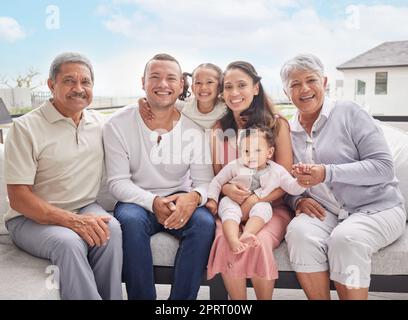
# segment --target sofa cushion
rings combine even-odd
[[[179,241],[171,235],[164,232],[161,232],[156,234],[151,237],[151,247],[153,255],[153,264],[159,266],[173,266],[176,253],[179,245]]]
[[[5,227],[3,218],[5,213],[8,211],[9,206],[7,198],[7,194],[4,176],[4,145],[0,143],[0,235],[8,233],[6,228]]]
[[[406,225],[405,231],[403,235],[396,241],[387,247],[383,248],[373,255],[372,260],[372,274],[390,275],[392,274],[399,275],[403,274],[408,275],[408,226]]]
[[[397,128],[381,123],[380,127],[382,128],[384,135],[389,146],[393,157],[396,175],[399,182],[399,187],[405,200],[405,207],[408,212],[408,133],[405,132]]]
[[[0,264],[1,268],[0,277],[0,299],[16,299],[20,300],[33,299],[55,300],[60,299],[59,290],[53,288],[52,274],[49,269],[50,261],[34,257],[17,248],[12,242],[8,235],[0,235]]]
[[[179,241],[171,235],[164,232],[160,232],[151,237],[151,247],[153,255],[153,261],[154,265],[159,266],[174,266],[174,259],[179,245]],[[288,271],[292,270],[289,260],[286,242],[284,240],[281,245],[276,249],[274,250],[274,254],[279,266],[279,270]]]
[[[397,274],[408,274],[408,226],[406,226],[405,234],[392,244],[374,254],[372,258],[372,274],[384,275]],[[178,247],[178,240],[174,237],[166,233],[158,233],[151,238],[151,244],[153,255],[153,261],[155,266],[174,266],[174,260]],[[274,250],[274,255],[280,271],[293,271],[290,262],[286,243],[284,240],[279,247]]]

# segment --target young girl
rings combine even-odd
[[[241,140],[240,147],[240,158],[230,162],[220,171],[210,184],[208,192],[208,200],[206,206],[214,215],[217,211],[217,204],[222,186],[226,183],[230,183],[239,185],[254,194],[261,199],[265,197],[275,189],[280,187],[288,193],[294,195],[299,195],[305,191],[283,166],[271,161],[274,151],[274,137],[271,128],[264,126],[254,126],[244,131],[245,135]],[[256,247],[260,244],[256,235],[263,227],[267,223],[271,220],[273,213],[271,203],[262,201],[253,204],[249,212],[249,218],[243,216],[241,208],[239,204],[226,196],[219,202],[218,214],[222,221],[224,234],[229,244],[230,248],[234,254],[239,254],[245,251],[248,246]],[[241,222],[247,220],[241,235],[239,235],[239,227]]]
[[[222,74],[221,68],[211,63],[204,63],[195,68],[192,74],[187,73],[183,73],[185,83],[183,92],[176,104],[177,109],[204,129],[210,129],[221,118],[225,115],[227,109],[224,103],[220,97],[220,93]],[[154,117],[145,99],[140,99],[139,101],[140,111],[143,117],[150,121]],[[192,77],[192,82],[191,89],[195,97],[188,98],[190,94],[188,90],[189,84],[187,79],[188,75]]]

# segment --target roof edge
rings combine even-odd
[[[345,67],[339,66],[335,68],[338,70],[342,70],[359,69],[367,69],[384,68],[389,68],[404,67],[408,67],[408,64],[403,64],[399,65],[387,65],[369,66],[351,67]]]

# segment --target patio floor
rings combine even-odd
[[[274,300],[306,300],[306,297],[302,290],[294,289],[275,289],[273,297]],[[369,300],[408,300],[408,293],[391,293],[373,292],[369,294]],[[157,295],[158,300],[165,300],[168,298],[170,290],[170,285],[156,285]],[[198,296],[198,300],[209,300],[209,288],[202,286],[200,289]],[[254,300],[256,299],[253,288],[248,288],[247,291],[249,300]],[[331,290],[331,296],[333,300],[338,300],[337,292]]]

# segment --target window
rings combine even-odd
[[[378,95],[386,95],[387,93],[387,79],[388,73],[386,72],[378,72],[376,73],[375,90],[375,94]]]
[[[365,82],[360,80],[356,80],[356,95],[365,95],[366,91],[366,84]]]

